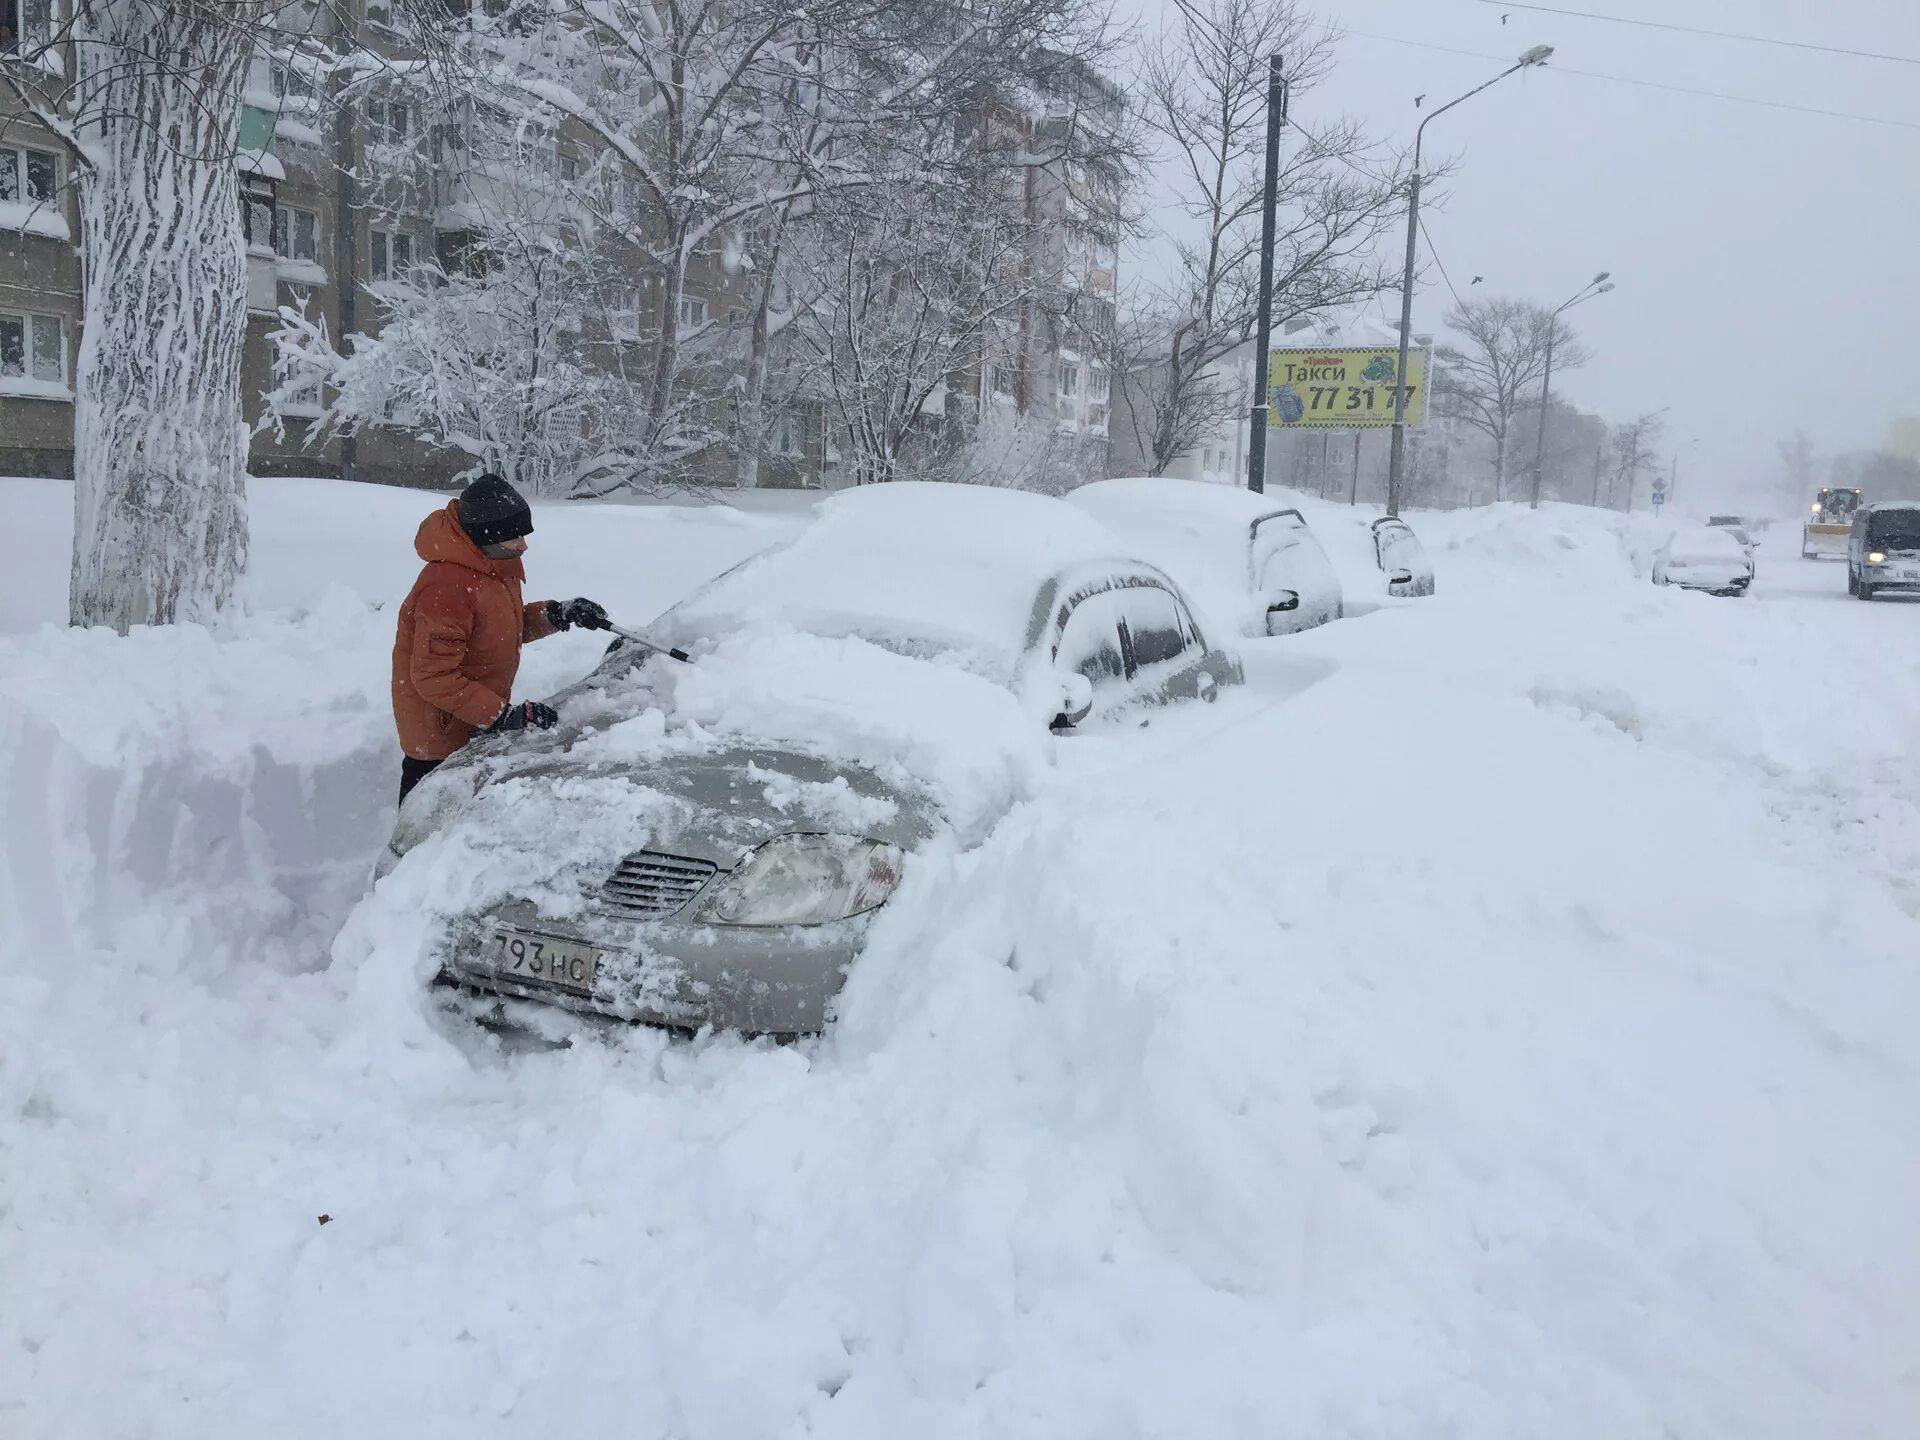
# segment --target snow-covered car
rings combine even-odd
[[[1737,596],[1745,593],[1753,579],[1755,567],[1752,557],[1725,528],[1689,523],[1672,529],[1653,554],[1652,583],[1704,591],[1716,595]]]
[[[981,487],[894,483],[836,496],[798,538],[729,570],[656,620],[650,637],[693,654],[685,663],[618,641],[591,675],[552,698],[561,718],[554,731],[474,742],[422,782],[401,810],[381,884],[413,885],[425,904],[453,895],[434,948],[443,984],[622,1020],[778,1034],[817,1032],[876,918],[926,845],[976,843],[1046,766],[1060,733],[1146,707],[1213,697],[1243,678],[1238,660],[1205,637],[1179,585],[1083,513],[1053,498]]]
[[[1372,525],[1376,563],[1387,579],[1389,595],[1400,597],[1431,596],[1435,591],[1435,573],[1431,562],[1418,538],[1407,523],[1398,517],[1388,516],[1375,520]]]
[[[1849,593],[1869,602],[1881,593],[1920,593],[1920,503],[1882,502],[1863,508],[1853,519],[1848,543]]]
[[[1068,500],[1108,526],[1139,552],[1171,572],[1208,613],[1247,636],[1289,634],[1343,617],[1344,602],[1339,575],[1299,511],[1238,487],[1167,478],[1144,477],[1095,481],[1070,492]]]

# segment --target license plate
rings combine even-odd
[[[499,977],[522,982],[550,986],[582,995],[592,992],[600,955],[595,948],[576,942],[496,926],[485,939],[482,961]]]
[[[1901,581],[1908,582],[1920,581],[1920,568],[1908,567],[1903,567],[1898,570],[1896,578]]]

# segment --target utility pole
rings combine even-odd
[[[1251,492],[1264,493],[1270,401],[1270,355],[1274,253],[1276,238],[1276,203],[1280,134],[1287,118],[1288,85],[1283,73],[1281,54],[1270,56],[1262,226],[1259,301],[1254,371],[1255,385],[1250,417],[1247,485]]]
[[[1596,509],[1599,505],[1599,490],[1603,460],[1603,447],[1601,443],[1597,442],[1595,447],[1592,486],[1592,492],[1590,504]]]
[[[1390,517],[1399,512],[1405,440],[1405,415],[1409,396],[1406,380],[1419,223],[1421,147],[1426,126],[1435,118],[1518,71],[1546,64],[1554,49],[1542,44],[1523,53],[1515,64],[1488,81],[1430,112],[1417,128],[1410,179],[1407,232],[1397,370],[1394,378],[1396,391],[1385,510]]]
[[[1533,472],[1531,508],[1538,509],[1541,499],[1544,459],[1544,447],[1549,414],[1550,387],[1554,351],[1560,315],[1567,309],[1597,295],[1608,293],[1615,287],[1609,281],[1609,272],[1602,271],[1573,297],[1555,309],[1549,318]]]
[[[1360,465],[1360,454],[1361,432],[1357,430],[1352,433],[1352,474],[1349,499],[1350,506],[1357,504],[1357,493]]]

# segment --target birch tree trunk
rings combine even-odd
[[[209,620],[231,599],[247,556],[245,477],[247,434],[241,406],[240,369],[246,322],[246,261],[235,165],[244,79],[252,57],[251,4],[169,6],[128,1],[86,6],[76,18],[77,38],[95,43],[104,77],[97,108],[109,118],[82,131],[89,164],[80,168],[80,209],[86,270],[86,312],[77,369],[75,448],[75,536],[69,603],[72,624],[115,627]]]

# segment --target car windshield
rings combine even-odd
[[[1876,512],[1869,517],[1867,531],[1869,543],[1882,549],[1893,550],[1920,549],[1920,508]]]
[[[987,487],[899,482],[845,493],[822,505],[818,518],[797,540],[754,557],[717,578],[660,617],[652,628],[657,636],[684,647],[749,631],[788,630],[828,637],[857,637],[907,655],[950,658],[1009,684],[1037,628],[1036,604],[1055,575],[1112,563],[1118,542],[1100,524],[1054,498]]]

